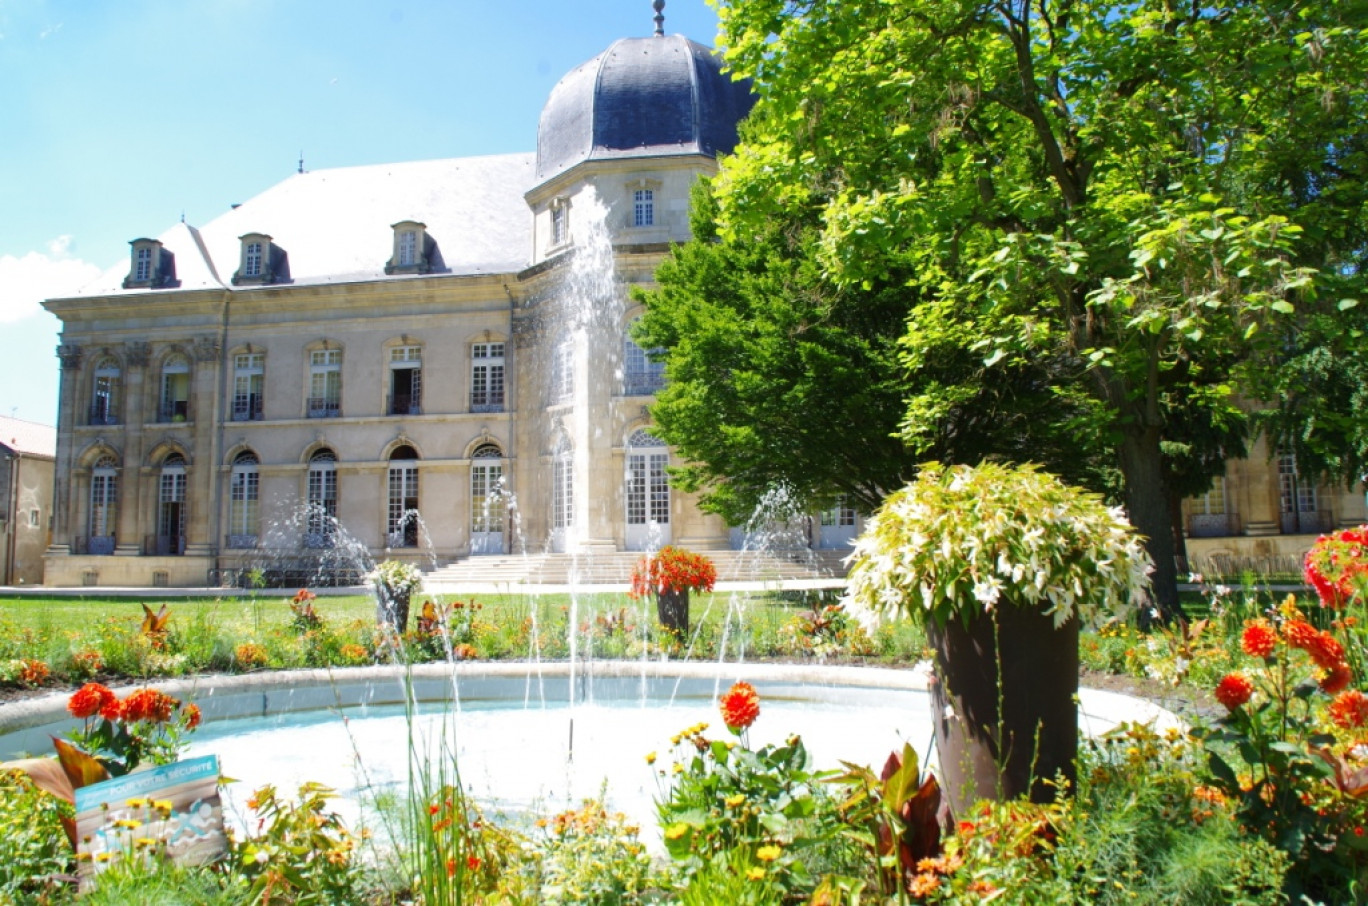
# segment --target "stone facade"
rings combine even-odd
[[[0,585],[20,585],[41,584],[43,577],[43,555],[48,544],[54,476],[55,431],[50,427],[9,417],[0,417]]]

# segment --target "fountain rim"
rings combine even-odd
[[[472,661],[277,670],[240,674],[208,674],[125,683],[109,687],[121,695],[132,689],[152,687],[200,706],[208,719],[229,719],[237,713],[218,713],[212,702],[258,695],[292,703],[298,700],[299,707],[270,708],[272,713],[318,710],[317,696],[292,694],[310,690],[367,688],[382,683],[410,683],[414,691],[440,680],[459,684],[462,679],[496,679],[524,681],[541,678],[697,679],[724,682],[778,683],[888,690],[902,692],[926,692],[934,679],[929,662],[923,661],[905,668],[820,664],[596,660],[584,662],[526,661]],[[1111,723],[1134,722],[1182,727],[1183,721],[1170,710],[1150,700],[1122,693],[1083,687],[1079,689],[1080,713],[1107,718]],[[0,705],[0,737],[72,720],[66,708],[72,689]],[[418,695],[418,701],[434,700],[428,696]]]

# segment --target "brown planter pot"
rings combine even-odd
[[[656,595],[658,622],[665,628],[677,634],[682,638],[687,636],[689,629],[689,590],[685,588],[658,591]]]
[[[1058,792],[1053,780],[1057,774],[1075,782],[1078,739],[1078,623],[1076,619],[1055,630],[1052,618],[1037,611],[1002,602],[990,613],[977,616],[968,628],[955,619],[942,628],[928,620],[928,634],[935,651],[937,681],[931,690],[941,774],[952,812],[963,816],[978,799],[1006,800],[1026,794],[1035,802],[1051,802]]]
[[[387,597],[384,592],[380,592],[377,611],[377,622],[383,625],[389,625],[400,635],[406,632],[410,608],[410,593],[396,594]]]

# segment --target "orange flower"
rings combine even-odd
[[[1320,667],[1327,670],[1342,662],[1344,658],[1344,650],[1342,646],[1329,632],[1322,631],[1316,633],[1311,639],[1306,649],[1312,660]]]
[[[1238,673],[1232,673],[1225,676],[1218,684],[1214,692],[1215,697],[1228,709],[1233,711],[1248,702],[1254,690],[1252,682],[1246,677]]]
[[[1306,621],[1299,619],[1290,619],[1283,625],[1283,636],[1292,647],[1307,650],[1319,632]]]
[[[201,711],[197,705],[192,703],[184,706],[183,710],[186,716],[186,729],[191,730],[195,729],[200,725],[202,718]]]
[[[306,589],[300,589],[295,595],[293,599],[293,603],[298,604],[302,604],[313,600],[317,597],[316,594]]]
[[[70,697],[67,707],[68,711],[76,718],[87,719],[100,713],[111,704],[117,702],[117,698],[113,692],[103,685],[98,683],[87,683]]]
[[[1368,722],[1368,697],[1358,690],[1348,690],[1338,695],[1331,704],[1329,711],[1331,719],[1336,725],[1346,729],[1362,727]]]
[[[1264,619],[1247,620],[1241,642],[1242,650],[1251,657],[1264,658],[1272,654],[1276,647],[1277,641],[1277,635],[1269,621]]]
[[[156,723],[166,722],[179,704],[178,700],[155,689],[146,688],[135,691],[126,698],[122,705],[122,716],[125,721],[131,722],[148,721]]]
[[[467,867],[471,872],[478,870],[481,864],[481,860],[476,856],[472,854],[467,856]]]
[[[751,726],[758,717],[760,712],[759,697],[752,685],[745,682],[738,682],[720,698],[720,708],[725,725],[731,730],[736,731],[743,730]]]

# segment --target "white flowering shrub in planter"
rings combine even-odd
[[[1124,611],[1144,595],[1151,565],[1141,541],[1118,508],[1108,508],[1098,496],[1066,484],[1034,467],[988,463],[973,467],[928,463],[915,481],[886,499],[856,543],[848,582],[854,600],[875,610],[894,611],[924,621],[935,651],[937,681],[932,690],[942,775],[953,808],[961,811],[978,798],[1006,799],[1029,793],[1037,802],[1053,799],[1057,774],[1072,782],[1077,749],[1078,627]]]
[[[421,587],[423,575],[420,569],[413,564],[395,560],[386,560],[378,564],[366,578],[375,590],[377,601],[377,623],[388,626],[401,635],[406,632],[412,594]]]

